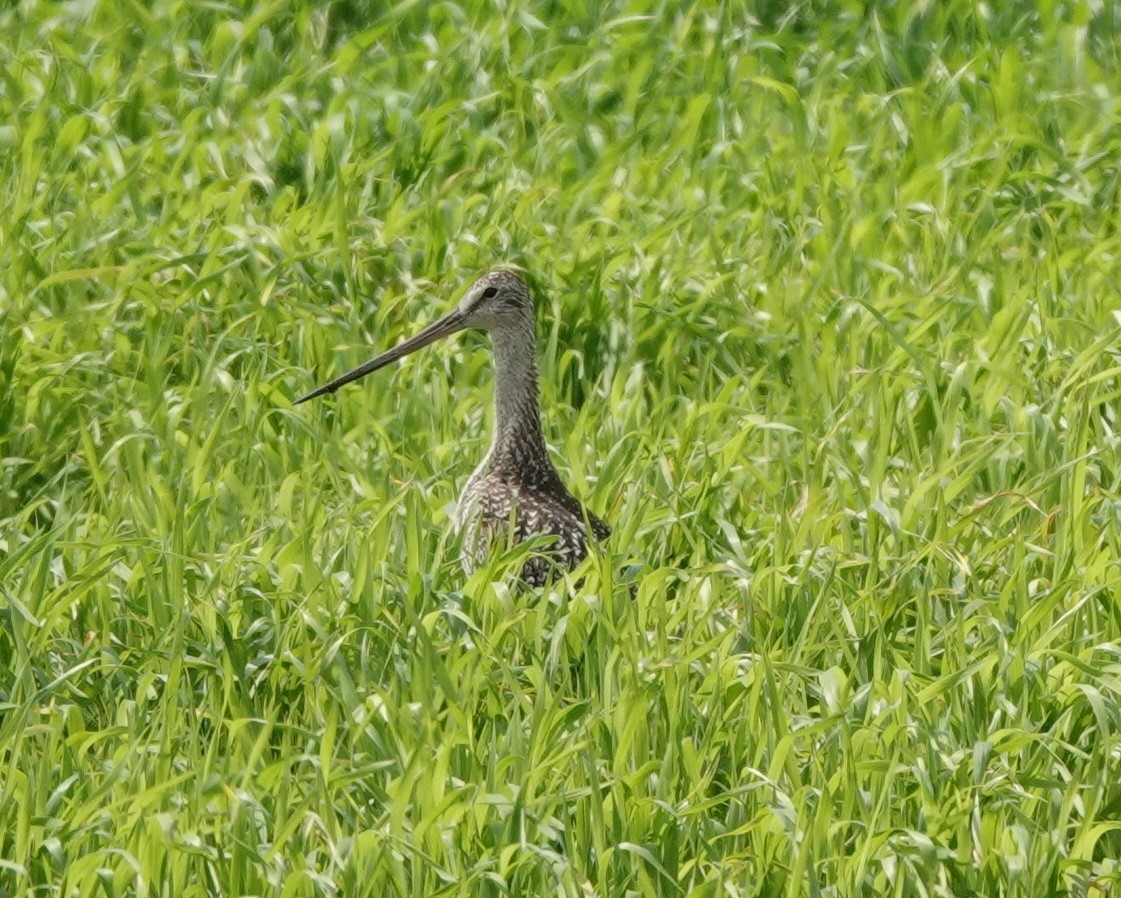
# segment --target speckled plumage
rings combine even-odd
[[[544,585],[559,571],[573,568],[588,554],[588,526],[595,540],[606,539],[611,530],[601,519],[586,510],[565,488],[549,457],[541,429],[538,399],[538,376],[532,300],[524,280],[512,271],[494,271],[483,276],[469,289],[455,310],[411,339],[296,401],[300,402],[333,391],[437,339],[468,327],[482,328],[490,334],[495,356],[495,431],[489,452],[467,483],[457,506],[456,527],[464,531],[464,567],[469,571],[483,563],[493,547],[549,536],[523,566],[522,579],[533,586]]]

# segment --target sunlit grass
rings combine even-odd
[[[708,5],[401,5],[377,14],[343,2],[299,9],[165,3],[151,8],[29,2],[0,13],[0,316],[0,895],[569,895],[1117,895],[1121,849],[1121,349],[1121,85],[1113,4],[975,4],[952,2],[866,10],[855,4],[713,12]],[[504,576],[516,557],[465,578],[448,512],[489,437],[490,356],[477,336],[433,348],[330,399],[293,409],[291,400],[443,312],[477,273],[500,262],[525,266],[537,293],[547,437],[566,483],[616,529],[610,545],[569,583],[527,594]]]

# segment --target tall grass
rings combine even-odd
[[[373,12],[361,4],[25,3],[0,11],[0,451],[0,896],[119,896],[1117,895],[1121,884],[1121,350],[1121,112],[1115,3],[728,4],[406,3]],[[500,262],[525,266],[537,291],[547,435],[565,480],[617,533],[581,577],[537,594],[514,587],[502,561],[466,579],[448,510],[488,440],[490,372],[484,341],[471,337],[429,351],[317,405],[292,408],[291,399],[443,312],[473,275]]]

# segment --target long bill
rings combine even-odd
[[[407,355],[433,342],[465,328],[463,313],[456,309],[404,342],[341,376],[297,399],[294,404],[299,404],[322,395],[334,393],[341,387],[395,362]]]

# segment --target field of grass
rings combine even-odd
[[[401,5],[27,2],[0,10],[0,896],[959,896],[1121,896],[1121,16],[1114,2],[720,4],[406,2]],[[489,439],[491,368],[485,338],[466,334],[316,403],[293,408],[291,399],[392,344],[449,307],[477,273],[504,262],[525,267],[537,293],[546,435],[564,480],[616,533],[576,580],[528,593],[509,578],[509,558],[466,578],[448,513]]]

